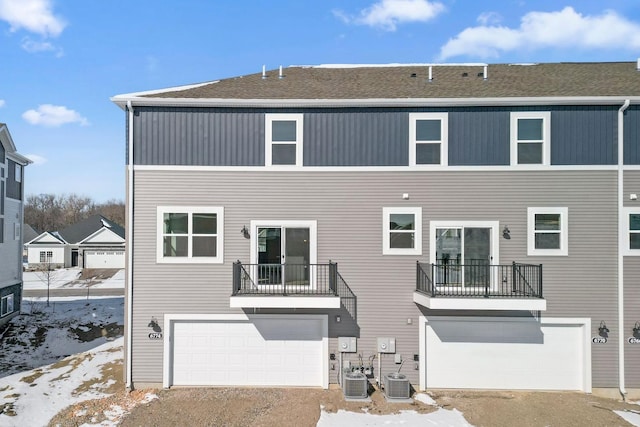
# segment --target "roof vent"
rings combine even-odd
[[[279,67],[279,79],[281,79],[284,77],[283,73],[283,69],[281,64]]]
[[[462,77],[468,77],[468,73],[467,72],[463,72],[462,75]]]
[[[486,65],[484,65],[483,70],[483,79],[486,80],[488,79],[488,66]]]
[[[638,58],[637,61],[637,71],[640,71],[640,58]]]
[[[429,82],[432,82],[433,80],[432,70],[432,66],[429,66],[428,79]]]
[[[416,73],[413,73],[409,76],[413,78],[417,77],[417,74]]]
[[[266,79],[267,78],[266,71],[266,67],[267,66],[263,65],[262,70],[262,79]]]

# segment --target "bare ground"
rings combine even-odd
[[[315,426],[319,418],[321,405],[328,412],[335,412],[340,409],[358,412],[366,411],[372,414],[388,414],[406,410],[413,410],[420,413],[429,413],[439,408],[418,402],[408,403],[388,403],[380,391],[373,391],[370,402],[345,401],[341,389],[324,390],[305,388],[294,389],[280,388],[176,388],[169,390],[143,390],[127,393],[122,390],[109,398],[85,402],[74,406],[60,413],[51,421],[50,426],[77,426],[87,422],[96,423],[104,419],[104,411],[116,404],[131,412],[122,421],[121,426],[172,426],[181,425],[214,426]],[[611,410],[639,411],[639,406],[581,393],[563,392],[452,391],[438,390],[429,393],[442,408],[450,410],[454,408],[462,412],[465,418],[474,426],[520,426],[524,427],[545,426],[608,426],[629,426],[626,422]],[[156,393],[160,399],[149,402],[142,402],[148,392]]]

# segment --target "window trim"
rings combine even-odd
[[[13,313],[15,310],[15,301],[14,294],[12,293],[2,297],[0,300],[0,317],[4,317],[8,315]],[[7,310],[5,311],[2,310],[2,306],[5,304],[1,304],[6,300],[7,300],[6,307],[7,305]],[[9,303],[11,307],[11,310],[9,310]]]
[[[409,166],[414,167],[427,168],[431,167],[446,166],[448,165],[448,113],[444,112],[439,113],[409,113]],[[440,120],[441,130],[441,138],[439,142],[427,142],[417,141],[416,122],[419,120]],[[440,164],[416,164],[416,150],[418,144],[440,144]]]
[[[267,113],[265,116],[265,166],[276,168],[297,168],[303,166],[303,136],[304,114],[282,113]],[[272,126],[274,121],[296,121],[296,142],[272,142]],[[286,144],[291,145],[295,145],[296,149],[296,160],[295,165],[277,165],[272,164],[273,146],[274,145],[282,145]]]
[[[569,228],[568,219],[568,207],[527,207],[527,256],[568,256],[568,232]],[[535,248],[535,214],[560,214],[560,229],[558,233],[560,234],[560,249],[539,249]]]
[[[383,207],[382,223],[382,255],[422,255],[422,207]],[[413,214],[415,217],[415,225],[414,236],[415,248],[390,248],[390,235],[391,231],[389,225],[391,214]]]
[[[640,256],[640,249],[630,249],[630,234],[633,232],[630,229],[629,219],[629,215],[634,214],[640,214],[640,208],[628,207],[622,210],[624,218],[624,223],[622,227],[623,236],[621,238],[623,245],[622,255],[627,256]],[[637,233],[640,233],[640,231],[633,231]]]
[[[156,262],[164,264],[222,264],[224,261],[224,207],[194,206],[157,206],[156,247],[157,245]],[[217,234],[216,257],[194,257],[191,255],[184,257],[165,257],[163,252],[164,222],[164,213],[188,213],[188,228],[189,232],[186,235],[190,244],[192,240],[192,215],[195,213],[215,213],[217,216]],[[189,254],[193,248],[189,243],[188,248]]]
[[[550,155],[551,151],[550,146],[551,130],[550,126],[551,118],[551,112],[547,111],[519,111],[510,113],[510,164],[513,166],[527,167],[538,166],[550,166]],[[518,164],[518,143],[525,143],[531,141],[520,141],[517,139],[518,129],[518,119],[543,119],[542,156],[542,163],[536,164],[527,163]]]

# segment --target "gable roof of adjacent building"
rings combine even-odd
[[[10,134],[7,125],[4,123],[0,123],[0,144],[4,147],[6,156],[20,164],[25,165],[32,163],[32,161],[17,152],[16,147]]]
[[[101,215],[97,214],[72,225],[60,231],[59,233],[66,242],[73,243],[78,243],[102,229],[106,228],[110,230],[120,237],[124,239],[125,233],[124,228],[112,221]]]
[[[282,74],[279,69],[192,85],[116,96],[111,99],[123,108],[128,101],[135,105],[198,105],[204,103],[227,105],[239,104],[264,106],[265,102],[281,103],[294,100],[308,105],[355,100],[393,100],[400,103],[412,100],[469,100],[551,98],[603,98],[640,97],[640,73],[637,62],[601,62],[597,63],[488,64],[413,64],[292,66],[282,69]]]

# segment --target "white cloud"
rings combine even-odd
[[[387,31],[395,31],[398,24],[409,22],[425,22],[434,18],[445,10],[444,5],[436,1],[424,0],[382,0],[367,8],[362,10],[358,16],[350,16],[340,10],[333,11],[334,16],[346,23],[352,23],[380,28]]]
[[[36,154],[26,154],[25,156],[33,162],[33,165],[40,165],[45,163],[49,160],[44,157]]]
[[[499,13],[495,12],[484,12],[478,16],[477,20],[480,24],[484,26],[489,25],[493,25],[497,24],[502,21],[502,17]]]
[[[28,38],[23,39],[22,45],[21,45],[24,50],[30,53],[44,52],[49,51],[55,52],[57,57],[63,56],[63,50],[49,42],[45,41],[35,41]]]
[[[66,26],[66,22],[60,17],[54,15],[52,9],[52,0],[0,0],[0,19],[10,23],[10,31],[14,32],[20,29],[24,29],[30,32],[39,34],[45,37],[56,37],[60,35]]]
[[[504,26],[490,26],[484,25],[467,28],[441,47],[440,59],[466,55],[478,57],[498,57],[501,53],[522,49],[533,50],[551,48],[590,49],[640,49],[640,25],[625,18],[610,10],[605,11],[599,15],[586,16],[577,12],[570,6],[555,12],[531,12],[524,15],[518,28],[511,28]]]
[[[88,120],[75,111],[69,109],[64,106],[57,106],[49,104],[44,104],[39,106],[37,110],[32,109],[27,111],[22,114],[23,119],[29,123],[35,125],[41,125],[49,127],[55,127],[70,123],[78,123],[83,126],[85,126],[89,124]]]
[[[1,99],[0,100],[0,108],[4,107],[6,103],[5,100]]]

